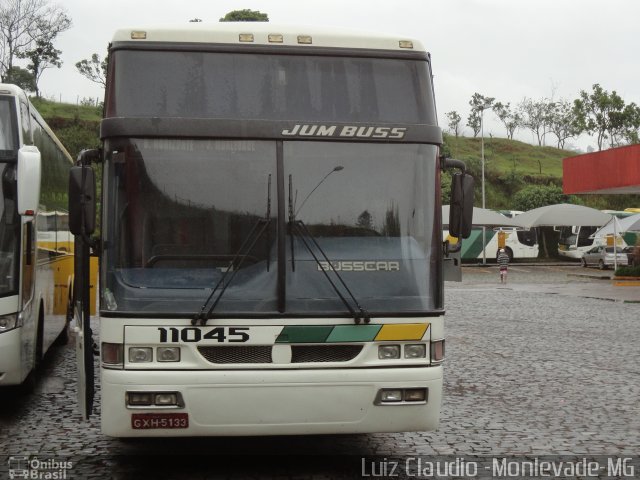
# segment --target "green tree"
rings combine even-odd
[[[513,197],[512,201],[514,210],[519,210],[526,211],[544,206],[567,202],[569,197],[563,193],[562,188],[556,185],[528,185],[517,192]]]
[[[626,106],[623,112],[624,122],[620,132],[616,135],[621,143],[635,144],[640,143],[639,133],[640,125],[640,108],[633,102]]]
[[[566,100],[561,100],[552,104],[550,109],[548,126],[550,132],[554,134],[557,138],[557,147],[564,150],[566,139],[578,136],[581,132],[581,128],[571,103]]]
[[[39,82],[42,75],[45,70],[52,67],[60,68],[62,65],[60,58],[61,51],[56,49],[50,41],[43,38],[36,41],[32,48],[21,55],[21,57],[30,59],[31,63],[28,64],[27,68],[32,74],[34,79],[35,91],[36,96],[40,98]]]
[[[450,111],[445,114],[446,118],[447,118],[448,126],[451,132],[458,138],[460,131],[460,124],[462,117],[455,111]]]
[[[606,140],[609,140],[609,145],[613,147],[619,144],[626,138],[632,140],[637,137],[637,131],[640,126],[640,114],[635,103],[625,105],[624,101],[615,91],[609,92],[605,90],[598,84],[593,84],[591,93],[582,90],[578,99],[574,101],[573,109],[579,128],[591,134],[595,134],[599,151],[602,150]]]
[[[57,5],[50,5],[48,0],[1,0],[0,5],[0,78],[5,82],[7,73],[13,68],[13,60],[24,56],[27,51],[34,49],[34,44],[39,41],[50,42],[60,33],[69,29],[72,23],[65,10]]]
[[[480,132],[482,127],[483,115],[484,110],[490,108],[495,100],[495,97],[487,97],[476,92],[473,95],[469,103],[471,107],[470,113],[468,117],[467,125],[471,128],[475,138]]]
[[[108,62],[108,56],[101,60],[99,54],[93,53],[90,60],[84,59],[76,63],[75,66],[79,73],[91,81],[106,87],[106,81]]]
[[[36,88],[35,83],[35,79],[32,73],[25,69],[15,66],[13,66],[10,70],[6,72],[4,82],[14,84],[28,92],[34,92]]]
[[[538,141],[538,145],[542,146],[547,132],[547,128],[549,124],[550,114],[552,107],[552,103],[546,99],[542,99],[538,101],[533,100],[525,97],[518,106],[518,110],[522,120],[521,125],[530,130],[536,135]]]
[[[218,21],[223,22],[249,22],[253,21],[264,22],[269,22],[268,14],[248,9],[244,9],[242,10],[235,10],[228,13]]]
[[[511,110],[510,103],[503,104],[500,102],[496,102],[492,107],[493,111],[506,128],[508,139],[512,140],[515,132],[521,125],[522,121],[520,114]]]

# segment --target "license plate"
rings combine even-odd
[[[189,428],[188,413],[133,413],[131,419],[131,424],[133,429],[180,429]]]

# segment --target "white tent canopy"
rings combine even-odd
[[[614,234],[618,234],[628,232],[640,232],[640,214],[636,214],[622,219],[619,219],[614,216],[610,221],[592,235],[591,238],[601,237]]]
[[[541,207],[531,210],[519,215],[514,218],[514,223],[526,229],[541,226],[600,226],[604,225],[611,220],[612,216],[592,208],[578,205],[568,204],[558,204]]]
[[[503,226],[512,227],[517,226],[513,219],[509,218],[504,215],[492,210],[475,207],[473,209],[472,225],[475,226],[494,227]],[[442,219],[444,227],[448,226],[449,218],[449,205],[442,205]]]

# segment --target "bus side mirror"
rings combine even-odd
[[[449,227],[449,234],[454,237],[461,238],[468,238],[471,233],[472,225],[474,194],[474,180],[472,176],[465,173],[456,173],[452,175]]]
[[[41,175],[41,155],[37,147],[33,146],[23,146],[18,152],[17,177],[17,203],[19,215],[35,215],[39,206]]]
[[[96,210],[96,188],[94,170],[88,166],[75,166],[70,169],[68,200],[69,202],[69,227],[72,234],[79,236],[87,236],[92,234],[95,230]]]

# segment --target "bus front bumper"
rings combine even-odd
[[[434,430],[438,427],[442,393],[442,366],[427,367],[278,370],[209,371],[148,371],[102,370],[102,430],[104,434],[115,437],[284,435],[419,431]],[[127,392],[180,392],[185,406],[171,408],[151,407],[126,407]],[[380,404],[379,397],[381,389],[427,389],[427,402],[404,402]],[[161,428],[159,419],[182,417],[176,428]],[[145,422],[141,418],[153,419]]]

